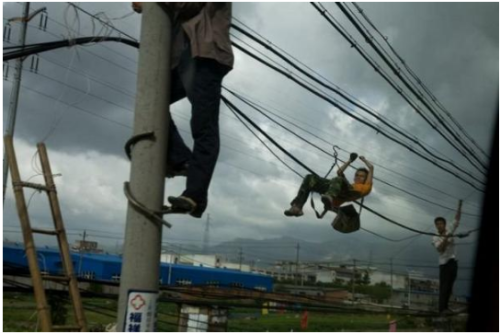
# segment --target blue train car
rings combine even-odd
[[[178,264],[160,263],[160,285],[171,286],[211,286],[229,288],[242,288],[269,292],[272,291],[273,283],[272,277],[230,269],[209,268]],[[117,255],[71,253],[73,267],[77,276],[90,280],[119,281],[121,272],[122,258]],[[58,250],[47,248],[39,248],[37,253],[40,270],[48,274],[57,275],[62,274],[62,261]],[[3,245],[3,256],[4,268],[28,270],[28,265],[23,245]]]
[[[197,267],[188,265],[162,263],[160,271],[161,280],[162,284],[168,285],[187,286],[209,286],[239,288],[252,289],[262,291],[272,291],[272,278],[268,276],[258,274],[243,272],[237,270],[201,267]]]

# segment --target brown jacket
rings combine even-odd
[[[174,10],[174,26],[181,27],[173,38],[172,61],[172,68],[178,65],[182,52],[185,48],[185,43],[189,42],[191,47],[191,53],[192,57],[200,57],[214,59],[220,63],[231,68],[233,67],[234,59],[229,34],[231,19],[232,6],[230,2],[164,2]],[[189,40],[187,42],[183,33],[185,33]]]

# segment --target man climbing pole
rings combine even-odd
[[[164,2],[172,11],[173,28],[172,51],[171,104],[187,97],[192,106],[191,127],[194,144],[192,151],[187,147],[179,133],[172,118],[170,120],[167,168],[165,172],[165,177],[186,176],[186,188],[180,197],[169,196],[168,200],[172,205],[172,212],[187,213],[199,219],[207,207],[208,199],[208,190],[218,157],[220,145],[218,121],[222,81],[224,77],[233,67],[234,59],[229,34],[232,7],[230,2]],[[132,7],[139,14],[142,10],[141,2],[133,2]]]
[[[437,232],[441,236],[434,236],[432,242],[439,254],[439,269],[440,273],[439,278],[440,282],[439,289],[439,313],[444,314],[452,313],[451,312],[448,307],[449,300],[453,290],[453,286],[457,276],[458,265],[455,256],[454,239],[452,236],[458,227],[461,216],[461,210],[462,202],[460,199],[453,227],[449,233],[446,228],[447,223],[445,218],[441,217],[436,217],[434,221]]]
[[[338,209],[343,203],[350,201],[354,201],[367,195],[371,192],[373,179],[374,166],[361,155],[360,160],[366,164],[367,168],[358,168],[356,171],[353,184],[349,184],[344,174],[345,169],[357,158],[357,153],[351,153],[349,160],[344,163],[337,171],[337,177],[330,180],[313,174],[307,175],[304,179],[296,197],[291,201],[291,207],[283,212],[287,216],[293,216],[298,217],[303,215],[303,206],[311,192],[316,192],[322,194],[321,198],[327,210],[332,210]]]

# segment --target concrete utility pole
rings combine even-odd
[[[408,309],[410,309],[411,303],[411,278],[410,271],[408,271]]]
[[[80,245],[79,254],[79,263],[78,276],[81,277],[82,261],[83,249],[81,248],[85,247],[86,237],[86,230],[84,230],[83,236],[83,240]]]
[[[242,266],[243,254],[242,247],[240,247],[239,250],[239,268],[240,272],[242,270]]]
[[[21,57],[16,59],[14,79],[13,85],[10,98],[9,115],[8,113],[7,127],[4,133],[4,136],[14,136],[14,131],[18,105],[23,62],[25,60]],[[28,25],[30,2],[24,3],[23,16],[19,38],[19,45],[25,45]],[[3,165],[3,200],[5,203],[5,198],[7,183],[9,168],[8,159],[4,150]]]
[[[151,210],[158,211],[162,208],[164,200],[164,188],[169,119],[171,63],[171,20],[162,4],[151,2],[143,2],[138,68],[137,91],[134,126],[134,136],[154,132],[154,140],[140,140],[133,146],[130,179],[130,191],[132,196],[145,207]],[[132,206],[129,201],[127,216],[118,308],[117,331],[156,331],[156,310],[159,287],[159,274],[162,232],[162,226],[150,220]]]

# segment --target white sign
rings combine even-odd
[[[125,323],[124,332],[156,332],[156,309],[158,296],[158,292],[142,291],[129,291],[127,303],[127,307]]]

